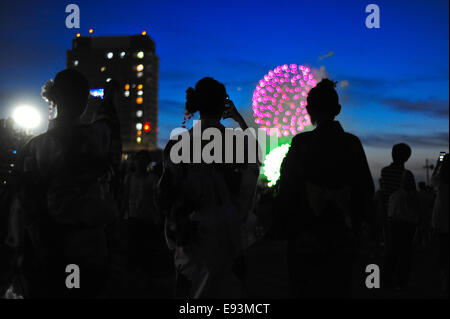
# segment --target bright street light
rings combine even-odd
[[[31,106],[27,105],[22,105],[15,108],[15,109],[12,116],[17,125],[18,125],[26,129],[31,129],[35,128],[40,124],[41,118],[39,113],[37,109]]]

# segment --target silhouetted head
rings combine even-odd
[[[416,189],[415,179],[414,176],[411,171],[407,170],[404,170],[401,181],[401,188],[407,191],[415,191]]]
[[[84,112],[89,95],[89,84],[86,78],[78,71],[71,69],[67,69],[60,72],[56,75],[54,80],[51,80],[46,83],[42,90],[42,96],[44,99],[52,104],[56,105],[57,109],[58,118],[77,118]]]
[[[418,183],[418,188],[421,190],[427,190],[427,188],[425,182],[422,181]]]
[[[394,162],[394,163],[398,163],[403,164],[407,162],[411,155],[412,151],[409,145],[408,145],[404,143],[401,143],[394,145],[392,149],[392,158]]]
[[[195,88],[189,88],[186,92],[186,110],[192,114],[198,111],[200,114],[200,118],[218,119],[219,121],[222,117],[224,112],[226,99],[227,99],[227,93],[224,85],[214,79],[209,77],[205,77],[197,82]]]
[[[136,171],[141,172],[146,171],[147,168],[151,161],[151,157],[148,151],[144,150],[140,150],[142,151],[137,152],[134,157],[134,165],[136,169]]]
[[[308,95],[306,109],[311,118],[311,122],[316,125],[326,121],[333,120],[340,113],[341,109],[341,105],[339,104],[339,100],[338,95],[335,88],[337,83],[327,79],[322,79],[317,85],[317,86],[311,89]]]

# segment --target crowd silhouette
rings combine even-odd
[[[344,298],[359,297],[353,292],[355,270],[363,254],[381,262],[383,290],[407,291],[411,280],[415,250],[437,244],[436,262],[440,272],[443,291],[448,295],[448,155],[438,162],[432,176],[432,186],[420,182],[417,189],[414,174],[404,166],[413,150],[402,142],[393,146],[391,164],[381,170],[380,189],[376,192],[364,149],[358,137],[346,132],[336,118],[341,110],[335,82],[324,78],[307,95],[307,110],[316,129],[296,135],[282,164],[280,180],[271,189],[258,181],[261,163],[236,160],[236,152],[241,151],[235,141],[231,150],[234,154],[233,162],[174,162],[170,156],[178,137],[172,138],[165,147],[162,162],[156,163],[148,151],[138,151],[127,161],[123,161],[119,121],[114,108],[118,85],[112,81],[105,89],[105,96],[88,124],[81,121],[89,96],[89,82],[80,72],[69,69],[60,72],[43,87],[42,97],[58,110],[46,133],[33,138],[19,151],[13,174],[1,194],[0,295],[9,298],[117,298],[129,297],[170,298],[250,298],[247,276],[257,270],[248,266],[248,251],[255,242],[271,239],[287,243],[285,256],[290,298]],[[228,96],[225,85],[207,76],[186,91],[186,112],[191,115],[199,112],[199,121],[187,132],[190,144],[194,144],[196,124],[201,132],[213,127],[223,133],[226,129],[221,120],[230,117],[245,131],[247,125]],[[68,290],[66,266],[75,264],[80,268],[81,286]],[[203,141],[199,150],[191,147],[190,159],[207,146]],[[251,145],[247,135],[244,152]],[[222,157],[229,150],[223,147]]]

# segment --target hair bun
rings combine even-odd
[[[55,84],[53,80],[54,79],[49,79],[42,88],[41,93],[42,98],[47,102],[54,104],[55,102]]]
[[[316,85],[320,88],[331,89],[335,89],[338,82],[337,81],[333,81],[327,78],[323,79]]]

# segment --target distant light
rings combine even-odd
[[[136,70],[139,71],[143,71],[144,67],[143,64],[140,64],[136,66]]]
[[[79,33],[77,33],[76,36],[78,38],[82,35]]]
[[[137,75],[138,78],[141,78],[143,76],[143,72],[138,72]]]
[[[143,95],[143,91],[141,90],[140,89],[137,93],[137,95],[142,96]]]
[[[104,72],[106,69],[105,65],[104,67],[103,65],[100,70],[102,72]]]
[[[27,105],[23,105],[16,108],[13,113],[13,118],[16,123],[20,126],[25,128],[30,129],[37,127],[40,123],[41,118],[39,113],[36,108]]]
[[[125,92],[124,90],[124,95],[125,97],[129,97],[130,93],[127,89]]]
[[[112,79],[111,78],[107,78],[106,81],[106,82],[110,82]]]
[[[94,30],[92,28],[90,29],[89,30],[89,34],[92,34]]]
[[[114,55],[113,52],[108,52],[106,56],[108,59],[112,59]]]
[[[138,104],[142,104],[143,102],[143,98],[142,97],[138,97],[137,99],[136,97],[136,103]]]
[[[143,88],[143,84],[138,84],[137,88],[138,90],[142,90]]]
[[[136,139],[136,142],[140,144],[142,141],[142,139],[139,135]]]
[[[126,54],[123,50],[120,54],[121,59],[122,58],[125,57]]]
[[[145,30],[141,32],[141,35],[145,36],[147,33]]]
[[[141,110],[137,110],[136,113],[137,118],[138,117],[142,117],[143,115],[143,111]]]
[[[12,152],[13,154],[17,154],[17,150],[13,150]]]
[[[142,135],[142,131],[140,130],[137,131],[137,136],[141,136]]]
[[[78,66],[79,62],[78,60],[74,60],[73,63],[74,66]]]
[[[144,52],[143,51],[139,51],[137,54],[137,58],[141,59],[144,58]]]
[[[146,122],[143,127],[143,130],[146,132],[150,131],[151,127],[150,128],[150,123],[148,122]]]
[[[92,88],[94,89],[90,89],[90,95],[94,97],[98,97],[103,99],[104,95],[104,89],[102,88]]]
[[[141,130],[143,125],[141,124],[143,123],[136,123],[136,128],[137,130]]]
[[[124,88],[125,90],[129,90],[130,89],[130,85],[128,83],[126,84],[125,84]]]

